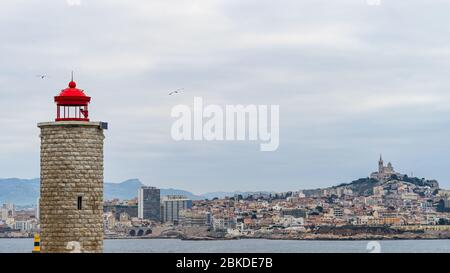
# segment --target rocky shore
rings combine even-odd
[[[185,240],[224,240],[247,239],[293,240],[418,240],[441,239],[450,239],[450,230],[443,231],[429,230],[404,230],[387,226],[320,226],[322,227],[310,228],[307,232],[297,231],[278,230],[266,231],[256,231],[249,234],[243,234],[231,235],[224,232],[213,232],[203,228],[173,228],[149,235],[150,238],[173,238]]]
[[[189,236],[180,234],[176,235],[140,236],[141,237],[133,236],[106,236],[105,239],[177,239],[195,241],[233,240],[244,239],[256,239],[279,240],[345,240],[349,241],[354,240],[422,240],[445,239],[450,239],[450,234],[446,233],[440,233],[436,234],[424,233],[419,234],[415,233],[408,233],[383,235],[371,234],[359,234],[348,236],[329,234],[311,234],[307,233],[301,234],[263,234],[251,235],[229,236],[220,237],[204,236]]]

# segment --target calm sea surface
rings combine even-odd
[[[104,240],[104,252],[110,253],[115,252],[143,252],[147,253],[156,252],[170,253],[205,252],[287,252],[310,253],[341,252],[339,253],[367,252],[374,246],[379,248],[381,252],[414,252],[418,253],[423,252],[450,253],[450,240],[409,240],[379,241],[370,243],[370,241],[311,241],[277,240],[251,239],[241,240],[215,241],[184,241],[176,239],[117,239],[117,240]],[[33,246],[33,239],[0,239],[0,252],[13,252],[18,253],[22,252],[26,253],[31,251]]]

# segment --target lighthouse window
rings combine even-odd
[[[77,209],[80,210],[82,209],[82,196],[78,196],[77,203]]]

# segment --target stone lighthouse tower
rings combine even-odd
[[[57,106],[56,118],[54,122],[47,122],[39,123],[41,143],[40,161],[41,163],[40,208],[41,252],[103,252],[103,143],[104,137],[103,130],[107,128],[107,124],[102,122],[90,122],[88,108],[91,99],[81,90],[76,87],[76,83],[72,80],[67,88],[63,90],[54,99]]]

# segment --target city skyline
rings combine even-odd
[[[175,188],[162,184],[150,184],[143,180],[137,177],[131,178],[126,179],[122,181],[105,181],[105,183],[112,184],[119,184],[124,183],[128,181],[134,181],[136,180],[143,184],[144,187],[154,188],[155,187],[160,188],[164,188],[170,190],[183,190],[188,192],[199,196],[222,192],[226,193],[241,192],[270,192],[277,193],[302,190],[325,188],[336,186],[343,183],[349,183],[358,179],[365,178],[372,178],[379,179],[381,174],[381,177],[388,177],[395,174],[401,177],[405,175],[412,177],[416,177],[420,179],[433,180],[437,180],[432,177],[421,177],[415,176],[413,172],[409,173],[402,173],[394,172],[393,165],[390,161],[386,161],[388,165],[384,166],[382,155],[380,153],[378,161],[378,169],[374,168],[368,171],[366,176],[354,177],[347,181],[336,181],[320,187],[300,188],[292,188],[284,190],[278,190],[256,189],[258,188],[250,189],[242,189],[242,188],[226,190],[222,190],[218,189],[210,191],[202,191],[200,192],[194,191],[188,188]],[[37,178],[26,179],[18,177],[11,177],[7,178],[0,178],[1,179],[17,179],[32,180]],[[441,185],[440,181],[438,181],[442,189],[449,189],[446,187]]]
[[[226,196],[233,196],[236,194],[241,194],[268,193],[273,194],[291,192],[306,190],[323,189],[330,188],[357,181],[363,179],[369,179],[383,180],[388,179],[393,176],[403,178],[404,176],[425,181],[434,181],[438,183],[440,188],[444,190],[449,189],[439,183],[440,182],[428,177],[417,177],[412,174],[400,173],[394,170],[394,164],[387,160],[386,165],[381,154],[378,160],[378,169],[374,169],[365,176],[360,177],[356,177],[348,181],[342,181],[318,188],[293,188],[282,191],[280,190],[252,189],[242,190],[243,189],[227,190],[220,190],[200,192],[195,192],[188,188],[174,188],[146,183],[138,178],[133,178],[118,182],[117,183],[106,181],[105,187],[107,198],[104,200],[124,199],[124,197],[118,197],[126,193],[119,194],[119,188],[110,188],[114,185],[124,185],[128,183],[132,183],[136,189],[140,189],[140,187],[151,189],[162,189],[167,192],[161,196],[174,195],[183,195],[187,194],[196,200],[207,199],[211,199],[215,197],[222,198]],[[22,181],[31,181],[36,179],[7,178],[6,180],[13,180],[18,179]],[[134,198],[139,198],[140,194],[126,197],[125,200],[130,200]],[[127,192],[131,189],[128,185],[121,190]],[[5,186],[11,188],[11,184]],[[117,194],[114,196],[110,195],[113,193]],[[0,183],[2,182],[2,178],[0,178]],[[26,199],[30,199],[29,195]],[[138,210],[141,211],[142,207]],[[2,200],[0,197],[0,203]]]
[[[65,1],[32,3],[5,1],[0,12],[1,47],[0,82],[1,107],[0,126],[4,129],[0,135],[0,177],[34,178],[39,176],[39,142],[37,122],[52,120],[55,106],[52,98],[67,86],[72,69],[78,86],[92,96],[91,120],[106,120],[110,126],[105,151],[105,181],[117,182],[136,177],[148,185],[185,189],[198,193],[216,191],[253,190],[284,191],[302,188],[323,188],[369,175],[380,153],[395,165],[398,172],[438,180],[442,188],[450,188],[449,158],[450,84],[447,75],[450,68],[447,30],[442,27],[450,23],[446,11],[450,3],[423,3],[419,1],[383,1],[377,6],[368,5],[366,1],[285,1],[278,5],[254,1],[200,1],[195,3],[155,1],[130,5],[119,1],[82,2],[78,5],[68,5]],[[191,105],[194,96],[202,96],[207,104],[275,104],[280,106],[280,144],[277,152],[261,153],[254,142],[175,142],[169,134],[173,120],[169,110],[176,104]],[[181,88],[183,92],[172,97],[167,93]]]
[[[182,195],[174,195],[162,196],[158,188],[142,186],[137,190],[138,196],[132,199],[115,199],[103,202],[103,233],[108,238],[131,238],[135,237],[162,238],[180,238],[199,240],[242,238],[260,238],[300,240],[305,239],[375,239],[401,238],[406,239],[446,239],[449,233],[450,191],[440,189],[435,181],[407,177],[395,172],[392,164],[385,165],[380,157],[378,172],[372,173],[373,178],[361,179],[352,183],[324,189],[288,192],[275,194],[257,193],[212,199],[192,200]],[[28,237],[39,228],[39,215],[37,210],[32,208],[17,210],[14,203],[4,203],[0,209],[0,237]]]

